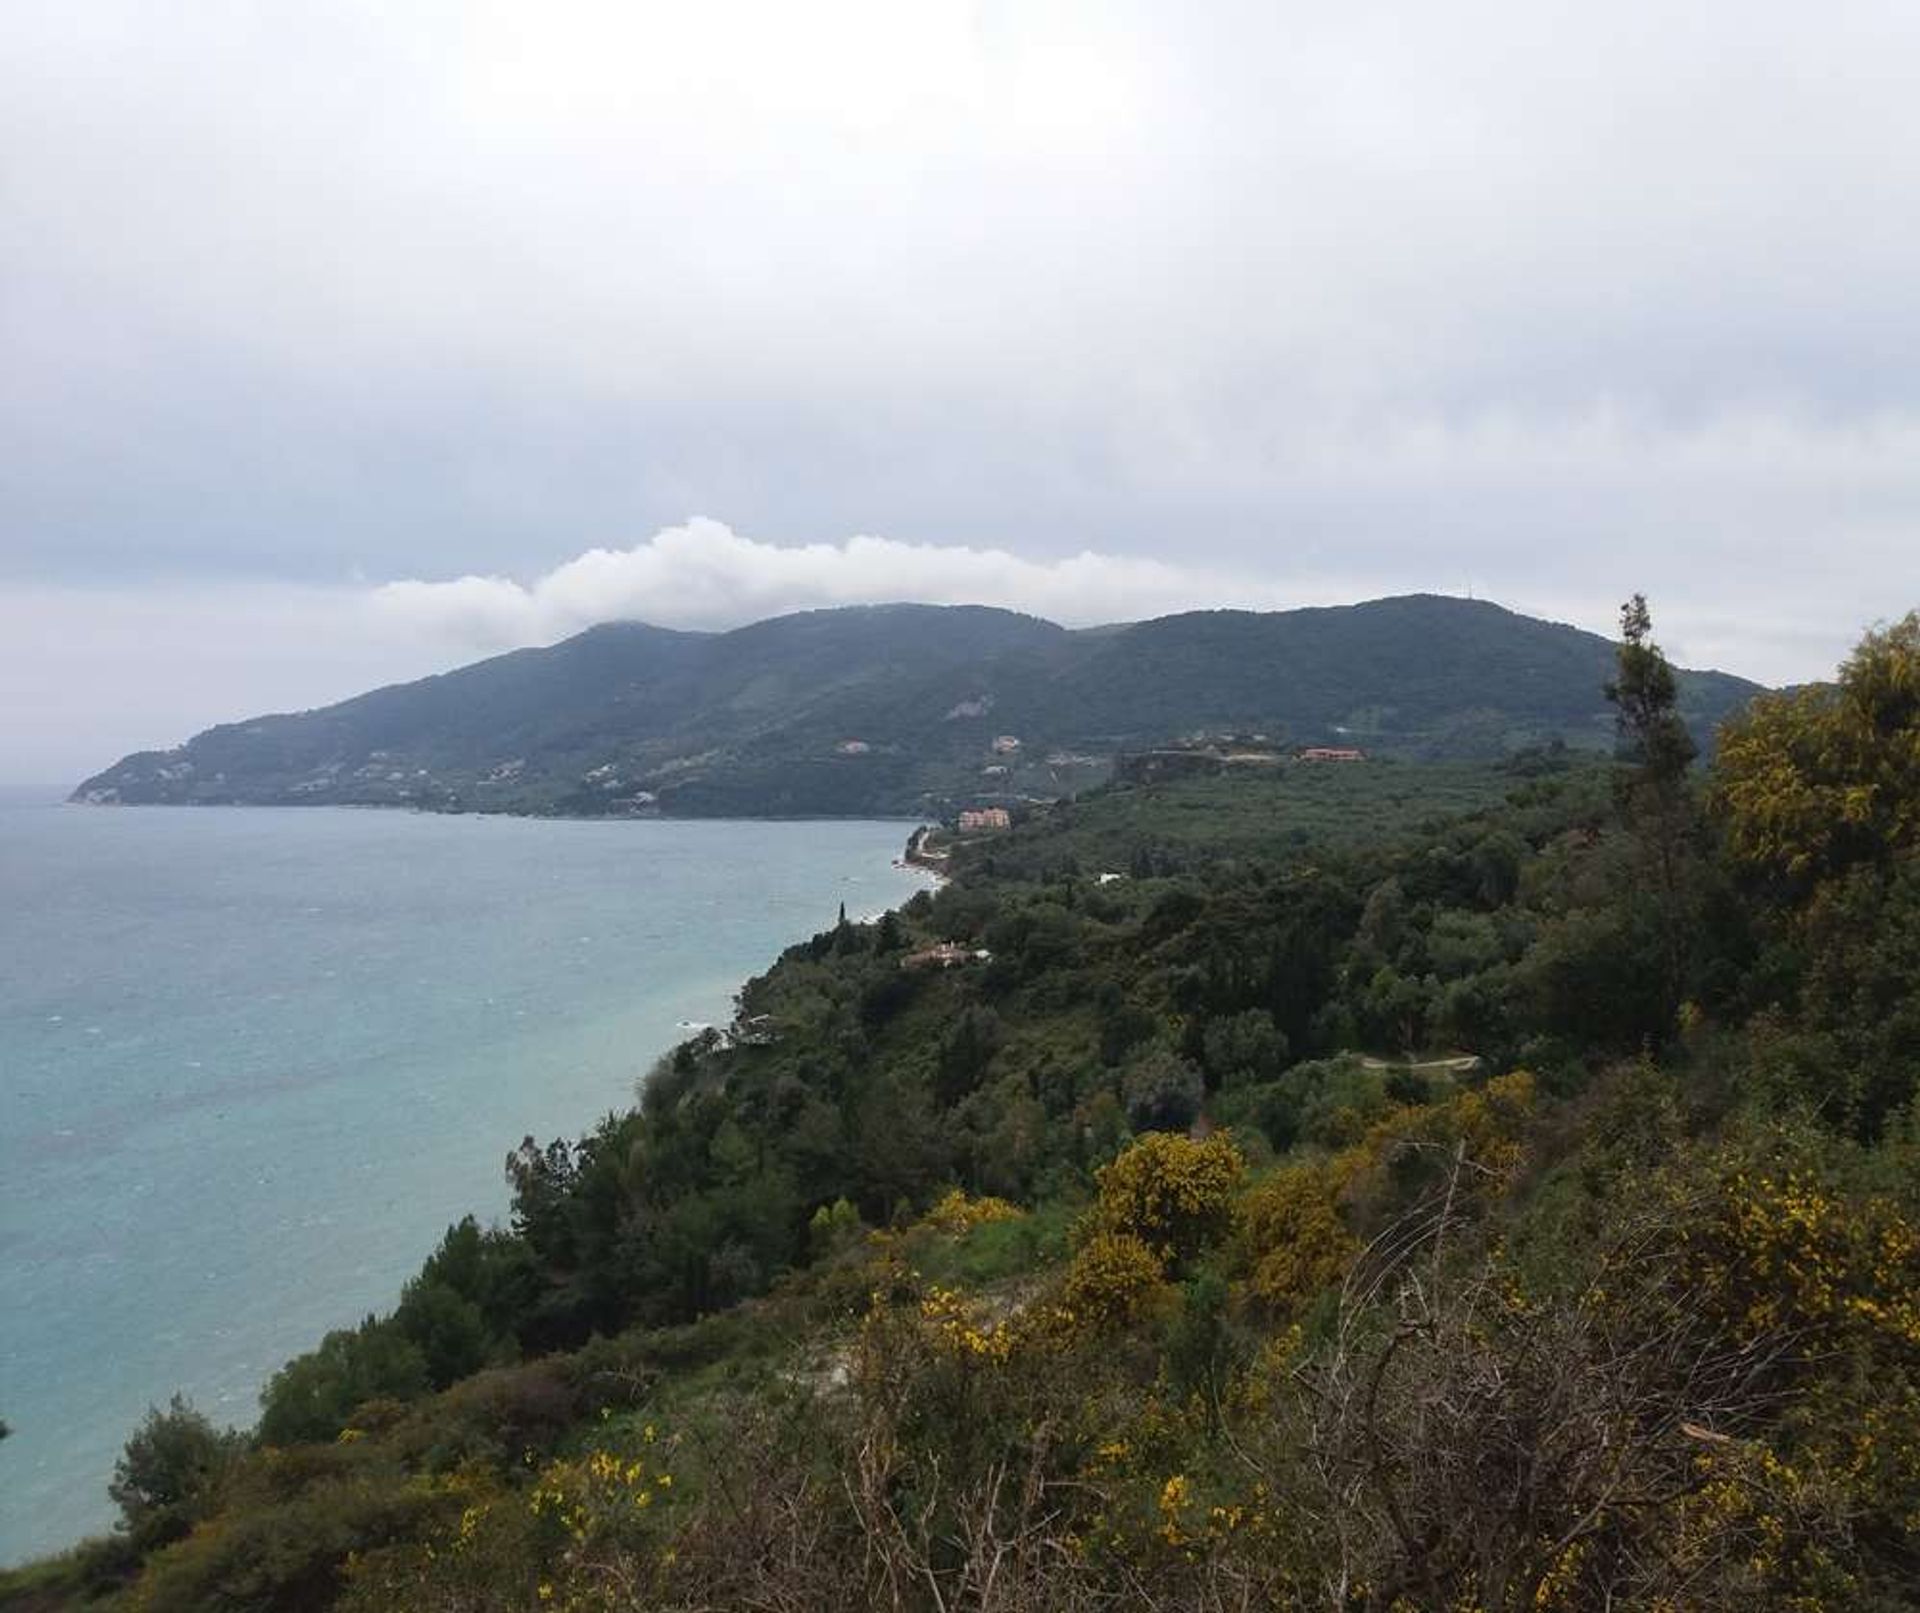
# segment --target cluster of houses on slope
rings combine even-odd
[[[1006,807],[995,807],[961,810],[958,820],[958,827],[961,833],[1001,831],[1011,828],[1011,817]]]

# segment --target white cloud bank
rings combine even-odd
[[[1629,546],[1599,541],[1543,547],[1563,564],[1545,568],[1456,553],[1442,524],[1422,561],[1370,566],[1365,555],[1321,545],[1269,548],[1258,575],[1201,562],[1183,563],[1091,550],[1050,558],[1028,557],[1001,548],[914,542],[860,534],[838,542],[783,544],[744,536],[717,519],[695,516],[627,549],[593,548],[525,582],[496,574],[390,581],[360,595],[354,634],[381,638],[412,656],[436,652],[445,663],[517,647],[551,643],[598,623],[628,619],[684,629],[723,630],[797,610],[898,602],[986,605],[1027,612],[1071,627],[1139,620],[1198,608],[1271,610],[1350,603],[1408,592],[1475,594],[1526,614],[1612,635],[1617,602],[1637,590],[1653,599],[1659,641],[1680,665],[1718,667],[1773,684],[1825,677],[1875,617],[1902,613],[1913,601],[1888,593],[1877,613],[1845,567],[1795,577],[1799,608],[1779,605],[1780,568],[1742,564],[1742,539],[1695,544],[1702,562],[1714,561],[1714,585],[1703,594]],[[1902,533],[1868,524],[1849,532],[1855,550],[1885,549],[1889,576],[1898,572]],[[1190,540],[1169,534],[1163,550],[1207,555],[1203,533]]]
[[[526,584],[505,577],[469,575],[450,581],[403,580],[376,589],[373,606],[387,620],[434,639],[481,649],[546,643],[601,622],[626,619],[682,628],[724,628],[808,608],[899,602],[989,605],[1029,612],[1069,625],[1087,625],[1220,606],[1266,609],[1329,601],[1338,596],[1327,587],[1291,588],[1153,560],[1088,551],[1053,560],[1030,560],[1001,549],[913,543],[860,534],[844,541],[783,546],[740,535],[720,521],[698,516],[625,550],[594,548]]]
[[[907,542],[871,536],[789,545],[749,539],[718,520],[694,518],[624,550],[595,548],[525,583],[496,575],[326,587],[288,584],[117,588],[45,585],[0,589],[0,781],[61,791],[130,750],[168,746],[214,723],[326,704],[382,684],[425,676],[503,649],[552,642],[600,622],[633,618],[678,628],[725,629],[799,609],[904,601],[983,604],[1026,611],[1069,625],[1124,621],[1207,607],[1270,609],[1353,602],[1418,587],[1459,593],[1459,579],[1334,573],[1305,555],[1272,554],[1265,577],[1093,551],[1041,560],[994,548]],[[1763,594],[1731,572],[1706,606],[1689,608],[1653,588],[1657,635],[1676,660],[1780,682],[1826,675],[1857,634],[1841,612],[1766,610]],[[1514,610],[1611,633],[1613,601],[1639,584],[1638,570],[1567,594],[1495,588],[1489,594]]]
[[[215,723],[331,703],[385,683],[416,678],[509,648],[550,643],[600,622],[634,618],[677,628],[723,629],[810,607],[907,601],[999,605],[1074,624],[1133,619],[1211,605],[1265,608],[1364,597],[1323,584],[1297,590],[1157,561],[1094,553],[1037,561],[999,550],[855,536],[839,543],[784,545],[743,537],[718,520],[695,518],[625,550],[593,549],[526,583],[476,574],[449,581],[400,580],[372,586],[234,585],[114,588],[44,585],[0,591],[0,711],[6,714],[0,781],[59,792],[131,750],[168,747]]]

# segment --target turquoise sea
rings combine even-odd
[[[0,803],[0,1414],[14,1431],[0,1446],[0,1563],[59,1547],[112,1521],[105,1489],[116,1453],[148,1405],[180,1390],[217,1421],[251,1424],[264,1378],[327,1330],[387,1307],[451,1220],[505,1214],[504,1155],[524,1136],[574,1135],[632,1099],[636,1077],[696,1023],[727,1020],[733,991],[792,941],[832,923],[841,902],[856,916],[904,901],[920,880],[893,865],[909,827],[899,822],[565,822],[330,809],[103,809]]]

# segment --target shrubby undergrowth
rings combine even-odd
[[[124,1534],[8,1580],[8,1605],[245,1609],[769,1608],[1889,1609],[1920,1598],[1920,620],[1867,636],[1836,687],[1768,698],[1723,731],[1711,770],[1692,767],[1645,615],[1628,614],[1620,667],[1621,759],[1608,771],[1542,752],[1514,764],[1497,805],[1431,817],[1404,793],[1417,768],[1377,775],[1402,801],[1371,840],[1298,832],[1276,790],[1271,836],[1248,835],[1268,780],[1214,780],[1232,835],[1141,790],[1088,798],[951,853],[959,877],[874,926],[843,923],[791,950],[743,990],[735,1026],[679,1047],[645,1081],[639,1106],[578,1140],[515,1149],[510,1228],[453,1227],[390,1314],[332,1335],[273,1379],[252,1438],[222,1437],[178,1401],[135,1433],[118,1487]],[[1155,824],[1116,869],[1114,824]],[[919,955],[943,941],[968,953],[952,968]]]

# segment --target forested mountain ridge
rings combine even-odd
[[[1069,631],[1035,618],[981,607],[883,606],[799,613],[724,633],[675,632],[632,622],[598,626],[550,648],[523,650],[309,712],[263,717],[210,729],[175,751],[136,753],[81,784],[75,799],[126,803],[397,804],[443,809],[609,815],[939,815],[962,803],[1056,798],[1105,778],[1119,753],[1198,732],[1260,732],[1276,745],[1345,743],[1404,757],[1486,759],[1557,737],[1577,748],[1604,748],[1612,730],[1599,690],[1612,654],[1606,639],[1474,601],[1411,595],[1353,606],[1270,613],[1196,612],[1099,630]],[[1719,672],[1681,673],[1681,712],[1704,735],[1758,686]]]
[[[1902,1613],[1920,1589],[1920,613],[1866,637],[1835,683],[1762,698],[1728,724],[1703,768],[1637,601],[1612,667],[1618,758],[1539,754],[1499,767],[1274,768],[1096,790],[995,834],[940,836],[954,878],[873,923],[841,923],[792,947],[742,991],[733,1023],[680,1045],[591,1134],[512,1150],[510,1226],[455,1225],[387,1313],[330,1334],[269,1382],[258,1429],[224,1434],[177,1400],[136,1428],[114,1478],[123,1527],[59,1559],[0,1576],[0,1607],[245,1613],[887,1607],[913,1613],[1230,1609]]]

